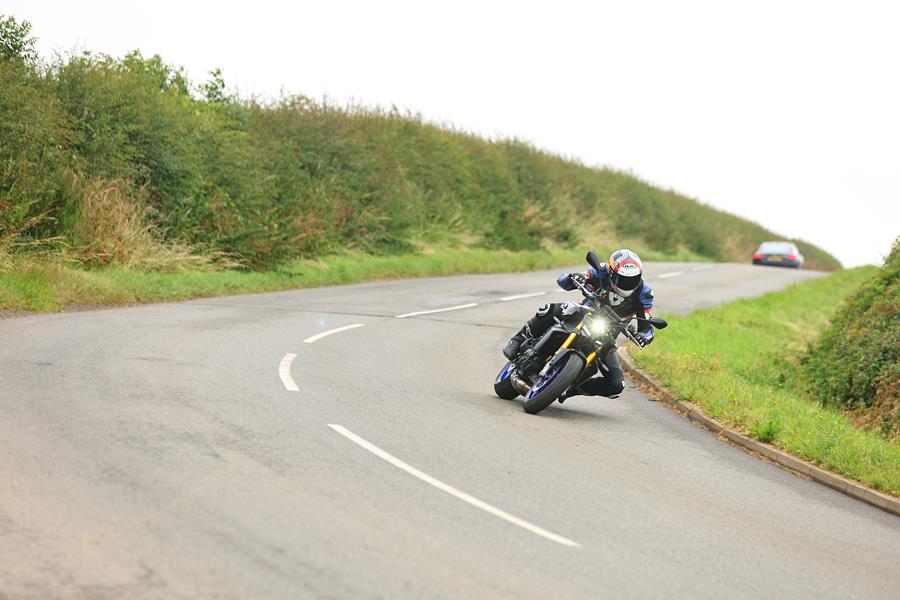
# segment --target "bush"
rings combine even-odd
[[[34,49],[28,26],[0,18],[0,41],[12,59],[0,61],[0,234],[26,240],[60,237],[77,246],[86,188],[73,181],[124,182],[141,216],[165,242],[236,256],[250,269],[268,269],[294,258],[310,258],[351,250],[377,255],[405,253],[425,245],[474,246],[488,249],[537,250],[582,242],[607,247],[628,243],[645,253],[686,254],[718,260],[747,261],[758,243],[778,236],[750,222],[612,170],[588,168],[514,140],[490,141],[425,122],[416,115],[351,106],[339,107],[294,95],[267,102],[229,95],[220,69],[195,89],[182,72],[157,56],[146,58],[134,51],[121,59],[81,52],[42,65],[29,58]],[[810,268],[835,269],[839,262],[818,249],[800,243]]]
[[[884,265],[858,293],[843,303],[820,339],[803,359],[810,392],[822,403],[856,411],[864,423],[890,437],[900,434],[900,319],[897,314],[900,307],[900,239],[898,239]]]

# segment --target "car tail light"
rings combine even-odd
[[[789,254],[785,257],[789,260],[797,260],[797,255],[793,254]]]
[[[763,258],[763,254],[761,253],[757,253],[753,255],[753,259],[757,259],[758,260]]]

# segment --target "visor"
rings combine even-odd
[[[624,295],[628,295],[637,288],[641,281],[641,275],[629,276],[613,273],[611,276],[611,282],[616,291],[620,292],[628,292],[628,294],[622,294]]]

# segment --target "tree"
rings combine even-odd
[[[30,35],[32,27],[31,23],[27,21],[18,22],[13,16],[0,15],[0,58],[7,60],[18,60],[30,62],[36,61],[38,56],[35,48],[36,38]]]
[[[221,68],[217,68],[209,72],[210,78],[207,82],[200,84],[199,88],[204,97],[208,102],[215,103],[222,103],[231,100],[226,92],[226,85],[223,77]]]

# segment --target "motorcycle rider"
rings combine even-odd
[[[574,280],[599,293],[601,303],[609,305],[616,314],[623,318],[635,315],[642,319],[650,319],[654,295],[650,286],[642,280],[643,266],[637,254],[627,249],[621,249],[612,253],[607,264],[601,265],[600,271],[591,267],[584,273],[563,273],[557,279],[557,284],[563,289],[569,291],[576,289]],[[519,353],[520,348],[528,339],[539,339],[554,324],[555,320],[573,313],[577,305],[572,302],[546,304],[540,306],[535,314],[509,341],[503,351],[505,357],[512,361]],[[624,375],[616,352],[613,350],[597,358],[603,363],[601,368],[606,372],[602,378],[595,377],[568,391],[559,401],[575,395],[596,395],[615,398],[624,390]],[[638,320],[636,337],[643,348],[654,340],[653,328],[647,320]]]

